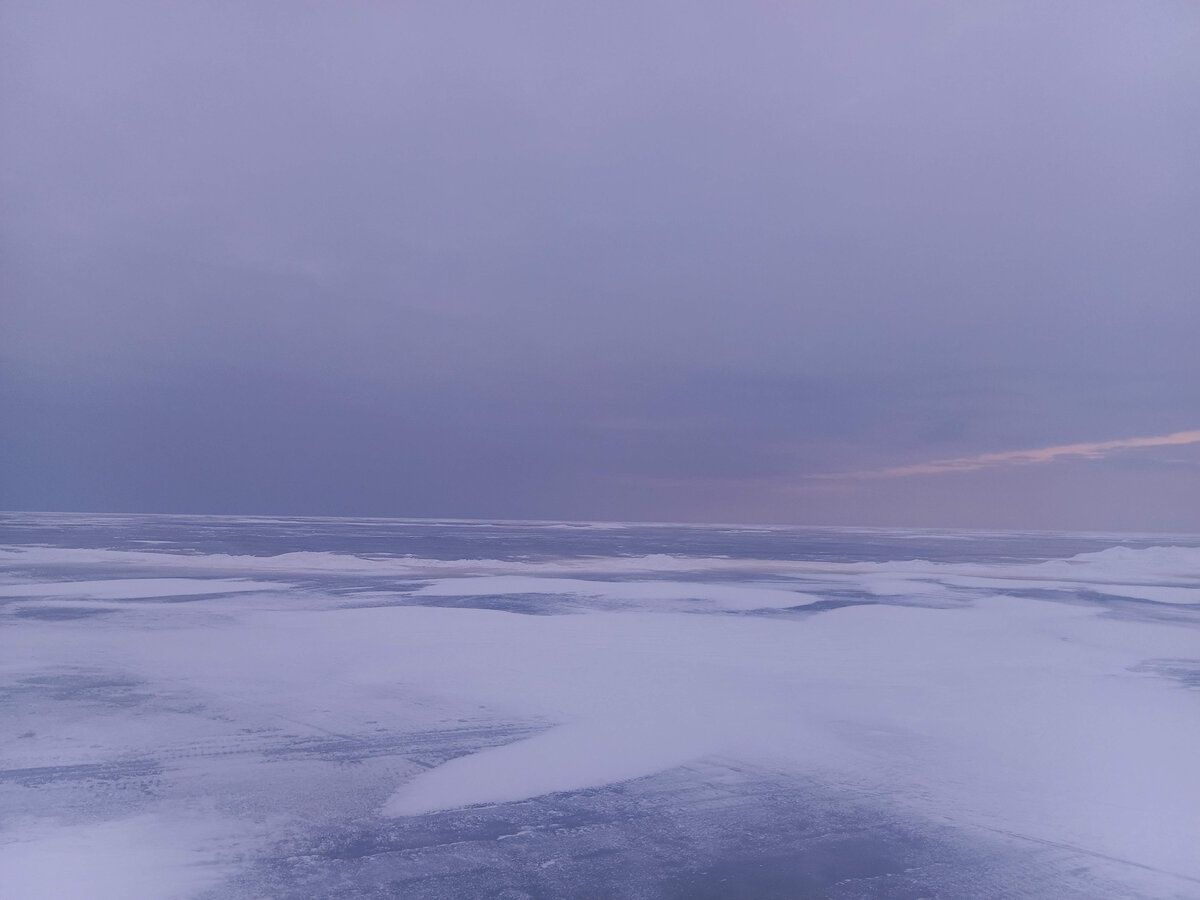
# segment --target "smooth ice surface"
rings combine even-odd
[[[1012,896],[1200,896],[1200,693],[1200,538],[1123,536],[539,524],[10,515],[4,518],[0,563],[0,872],[22,897],[496,896],[504,890],[548,898],[604,889],[618,896],[718,896],[740,883],[745,896],[995,896],[992,877]]]

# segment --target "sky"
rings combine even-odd
[[[406,2],[6,0],[0,25],[0,509],[677,521],[1200,532],[1200,6],[1187,0],[946,2]]]

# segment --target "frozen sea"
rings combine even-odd
[[[0,895],[9,900],[328,898],[1200,898],[1200,536],[550,523],[3,513],[0,517]]]

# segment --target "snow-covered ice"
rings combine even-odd
[[[0,526],[0,883],[29,897],[562,896],[1200,896],[1200,538],[1130,536],[1003,534],[542,524],[9,515]]]

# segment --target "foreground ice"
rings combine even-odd
[[[10,517],[0,559],[0,883],[11,897],[608,896],[921,896],[1200,897],[1200,538],[1176,537],[1174,547],[1096,537],[614,527],[594,531],[556,525],[44,517]],[[880,559],[906,542],[932,558]],[[1041,545],[1078,550],[1059,559],[1038,556]]]

